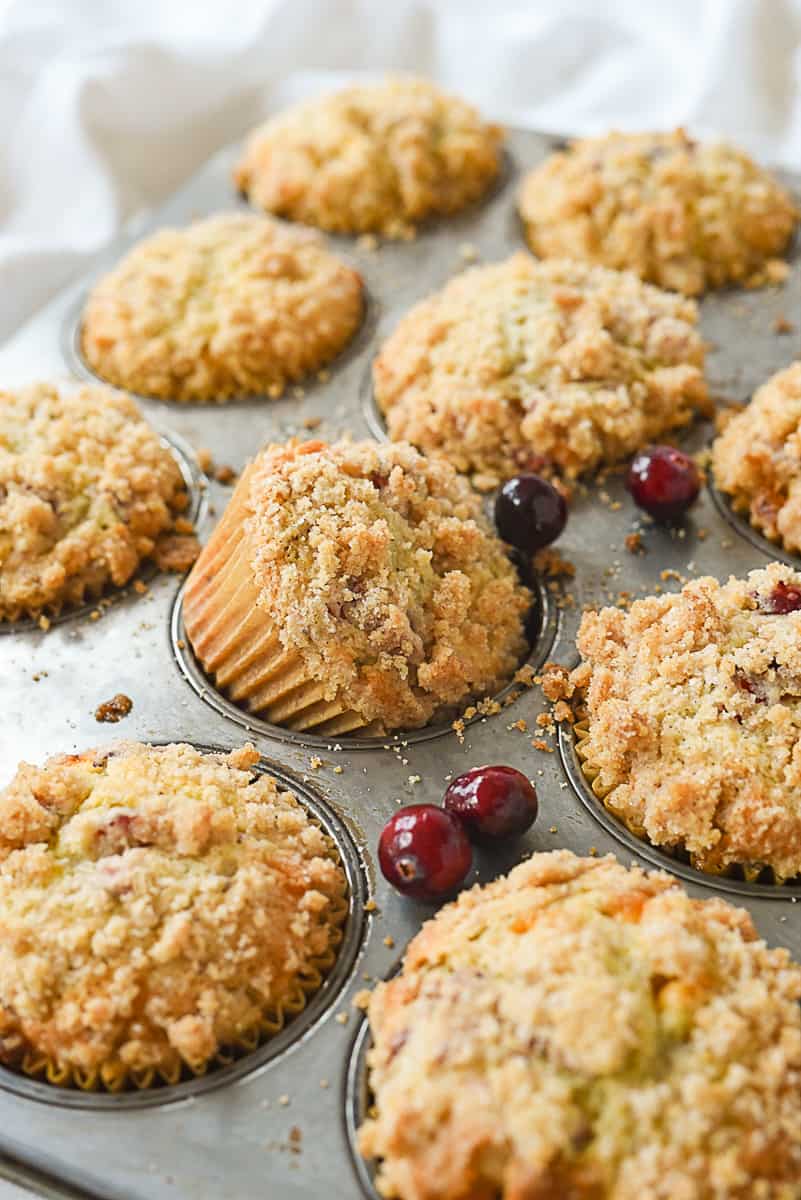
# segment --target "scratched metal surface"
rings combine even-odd
[[[492,759],[516,765],[537,781],[541,813],[530,835],[505,852],[478,855],[473,878],[489,879],[530,851],[565,846],[581,854],[594,849],[676,871],[695,895],[726,894],[749,908],[764,938],[801,954],[801,915],[792,892],[705,879],[627,838],[582,794],[569,741],[544,754],[529,745],[543,704],[535,689],[498,714],[468,727],[463,745],[449,732],[361,748],[344,739],[339,747],[248,723],[205,688],[190,658],[180,651],[179,581],[155,576],[146,595],[129,594],[114,601],[96,622],[84,614],[56,623],[49,632],[19,629],[0,635],[0,781],[10,778],[18,761],[103,744],[122,736],[159,742],[179,739],[228,749],[251,736],[270,768],[298,784],[344,846],[356,890],[345,955],[304,1021],[289,1025],[279,1041],[200,1083],[131,1096],[91,1098],[27,1083],[0,1068],[0,1175],[52,1197],[101,1196],[109,1200],[319,1200],[351,1200],[371,1185],[350,1152],[349,1131],[357,1117],[362,1085],[351,1001],[366,979],[385,976],[430,909],[395,896],[376,872],[374,854],[379,828],[400,802],[440,800],[447,775]],[[415,241],[369,252],[350,239],[331,239],[336,249],[363,273],[370,294],[366,324],[350,350],[332,367],[329,380],[277,401],[247,400],[219,407],[143,401],[148,416],[184,455],[198,504],[201,537],[206,537],[231,491],[201,478],[191,462],[192,448],[211,447],[216,461],[240,469],[263,442],[302,432],[304,418],[321,417],[315,437],[381,430],[369,392],[369,365],[377,344],[413,301],[437,288],[464,266],[463,245],[470,244],[485,262],[502,257],[522,245],[514,201],[519,173],[549,151],[552,138],[513,131],[503,181],[485,204],[455,219],[425,228]],[[600,488],[590,487],[578,496],[559,549],[576,566],[571,606],[559,607],[550,595],[533,661],[573,659],[575,630],[582,605],[606,602],[620,591],[649,592],[665,568],[687,575],[743,573],[775,556],[775,550],[731,519],[724,503],[705,493],[680,537],[652,527],[645,532],[646,555],[627,555],[623,542],[638,520],[617,475]],[[99,259],[92,274],[51,303],[0,352],[0,382],[4,387],[37,378],[71,378],[85,371],[76,352],[77,317],[90,279],[114,262],[128,243],[157,227],[241,204],[228,183],[235,147],[216,157],[161,210],[145,216]],[[757,384],[800,353],[800,334],[777,336],[777,317],[801,318],[801,256],[796,245],[790,280],[780,289],[710,295],[701,305],[703,331],[713,346],[707,367],[714,392],[727,402],[744,402]],[[96,705],[122,690],[134,700],[133,712],[120,726],[97,725]],[[695,450],[711,437],[709,426],[697,426],[683,441]],[[377,901],[378,913],[361,916],[368,891]],[[510,726],[522,717],[529,733]]]

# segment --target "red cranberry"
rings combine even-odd
[[[783,615],[801,609],[801,587],[780,580],[774,587],[770,595],[764,598],[761,604],[762,610],[772,614]]]
[[[526,776],[509,766],[484,766],[469,770],[452,781],[445,792],[444,805],[446,810],[456,815],[464,824],[470,836],[477,840],[511,837],[522,834],[533,824],[538,812],[538,803],[535,789]]]
[[[650,514],[655,520],[669,523],[679,520],[696,500],[700,491],[701,477],[695,462],[685,453],[673,447],[656,445],[648,447],[638,453],[631,464],[626,485],[636,504]]]
[[[455,816],[434,805],[419,804],[406,807],[390,818],[381,832],[378,848],[379,865],[386,879],[399,891],[414,898],[433,901],[452,893],[465,879],[472,866],[472,850],[463,826]]]
[[[529,553],[533,553],[551,543],[563,532],[567,519],[567,506],[564,498],[550,482],[534,474],[521,474],[507,481],[501,489],[495,502],[495,522],[499,535],[504,541]]]

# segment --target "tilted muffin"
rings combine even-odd
[[[324,366],[346,346],[362,322],[363,286],[360,276],[328,251],[320,237],[311,231],[291,229],[265,217],[232,212],[200,220],[184,228],[160,230],[137,245],[91,290],[82,319],[82,349],[89,366],[106,381],[147,396],[178,401],[223,401],[232,397],[265,393],[277,398],[287,385]]]
[[[183,607],[187,635],[204,669],[237,704],[278,724],[330,733],[417,727],[471,695],[495,691],[514,672],[525,649],[524,618],[533,598],[519,581],[504,546],[484,519],[478,498],[443,459],[427,459],[410,446],[364,442],[294,442],[267,447],[244,474],[221,521],[188,578]]]
[[[143,559],[152,558],[164,569],[186,570],[198,551],[190,524],[180,516],[189,504],[185,482],[176,460],[130,398],[95,385],[69,391],[47,384],[38,384],[16,391],[0,391],[0,621],[57,613],[63,608],[99,596],[109,583],[120,587],[129,581]]]
[[[383,1196],[409,1200],[760,1200],[795,1200],[801,1191],[801,975],[784,949],[766,949],[746,912],[717,899],[692,900],[669,876],[625,869],[610,857],[581,859],[564,850],[535,855],[496,882],[466,892],[426,924],[406,951],[401,974],[377,987],[368,1005],[373,1044],[367,1059],[374,1106],[359,1135],[363,1155],[379,1158],[378,1188]]]
[[[201,1073],[223,1047],[251,1046],[265,1032],[276,1032],[286,1014],[299,1010],[333,960],[346,910],[346,879],[328,839],[291,794],[278,788],[270,777],[252,773],[260,757],[251,745],[227,754],[202,754],[190,745],[149,746],[128,742],[115,747],[52,758],[41,768],[23,763],[0,799],[0,1061],[54,1082],[117,1089],[129,1082],[145,1087],[158,1078],[174,1083],[185,1067]]]
[[[379,233],[393,238],[405,235],[426,216],[455,213],[482,196],[499,171],[503,133],[497,126],[485,124],[472,106],[421,79],[398,77],[379,83],[351,87],[335,94],[303,103],[274,117],[252,133],[234,175],[236,184],[254,204],[273,213],[338,233]]]
[[[801,552],[801,361],[772,376],[757,392],[746,409],[732,418],[713,446],[712,461],[716,485],[730,495],[734,509],[747,513],[752,524],[770,539],[779,542],[789,551]]]
[[[697,312],[694,303],[644,284],[633,275],[568,261],[538,262],[522,251],[505,261],[469,270],[411,310],[383,346],[374,364],[375,399],[385,414],[390,437],[445,453],[458,469],[501,478],[549,464],[571,477],[630,455],[639,446],[691,421],[695,409],[707,412],[709,403],[703,372],[705,346],[696,328]]]
[[[552,155],[525,177],[518,202],[530,248],[541,257],[568,256],[619,269],[629,269],[656,285],[693,295],[730,283],[758,284],[782,280],[787,268],[773,258],[785,252],[800,214],[790,194],[743,152],[728,145],[698,143],[680,129],[667,133],[614,133],[576,141],[564,151]]]
[[[767,866],[779,882],[801,874],[801,573],[776,562],[739,580],[732,577],[724,585],[709,577],[692,580],[680,592],[635,600],[628,613],[612,607],[584,614],[576,643],[583,658],[570,683],[586,693],[588,735],[578,748],[598,795],[633,831],[657,846],[687,851],[696,867],[716,874],[738,865],[752,878]]]

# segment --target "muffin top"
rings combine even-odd
[[[97,596],[107,584],[125,585],[144,558],[153,557],[160,566],[186,569],[198,551],[189,523],[179,519],[177,533],[173,533],[176,517],[189,504],[184,480],[176,460],[130,398],[99,386],[86,386],[69,392],[48,384],[39,384],[16,391],[0,392],[0,621],[57,612],[64,606]]]
[[[617,132],[572,143],[567,150],[552,155],[527,175],[518,201],[530,247],[543,258],[566,255],[619,269],[628,268],[652,283],[691,295],[732,282],[752,285],[780,280],[786,272],[783,264],[769,261],[785,251],[800,214],[788,192],[741,151],[723,144],[699,144],[679,129],[669,133],[626,134]]]
[[[635,600],[628,612],[607,608],[584,615],[576,643],[584,661],[572,675],[572,685],[585,690],[590,732],[581,752],[598,776],[594,785],[605,797],[603,802],[656,845],[687,849],[696,867],[715,872],[736,864],[755,870],[768,865],[780,881],[801,874],[801,573],[774,562],[740,580],[732,577],[723,586],[711,577],[693,580],[678,593]]]
[[[259,393],[279,396],[287,383],[318,369],[337,355],[356,331],[362,319],[363,287],[360,276],[328,251],[320,237],[310,230],[296,230],[255,214],[229,213],[200,220],[182,229],[163,229],[136,245],[111,272],[99,280],[90,293],[83,316],[82,349],[89,364],[104,380],[144,395],[179,401],[223,401],[231,397]]]
[[[51,758],[42,769],[22,763],[13,781],[0,793],[0,1059],[14,1065],[25,1053],[109,1082],[153,1071],[174,1079],[183,1063],[198,1072],[223,1047],[255,1031],[267,1015],[275,1017],[337,941],[347,883],[329,842],[295,798],[266,776],[252,774],[260,755],[250,745],[226,755],[203,754],[188,745],[150,746],[124,742],[116,747]]]
[[[732,419],[714,443],[712,459],[716,485],[731,496],[734,508],[748,513],[751,523],[772,540],[780,541],[788,551],[801,551],[801,361],[772,376],[757,392],[748,407]]]
[[[235,182],[252,202],[270,212],[335,232],[350,233],[376,232],[393,238],[407,235],[419,221],[430,215],[454,213],[481,196],[499,171],[503,133],[497,126],[484,124],[474,108],[423,80],[400,76],[381,83],[351,87],[332,95],[304,103],[274,117],[252,134],[235,172]]]
[[[412,309],[385,343],[374,365],[375,395],[393,438],[444,452],[459,470],[474,472],[495,479],[550,465],[570,477],[629,455],[642,444],[690,421],[696,408],[707,409],[707,391],[703,373],[704,344],[696,328],[696,304],[642,283],[635,275],[564,260],[539,263],[522,251],[508,260],[468,270]]]
[[[625,869],[612,858],[582,859],[562,850],[535,855],[492,884],[471,889],[426,924],[407,949],[401,974],[376,988],[368,1006],[373,1045],[368,1057],[374,1108],[360,1133],[363,1154],[378,1157],[380,1194],[405,1200],[568,1200],[793,1200],[801,1182],[801,973],[783,949],[769,950],[756,934],[748,914],[718,899],[692,900],[669,876]]]
[[[339,696],[355,711],[390,728],[424,724],[441,707],[456,704],[470,694],[494,691],[514,672],[525,649],[523,621],[533,597],[519,582],[504,546],[483,518],[479,499],[444,459],[427,459],[411,446],[342,441],[331,445],[312,441],[270,446],[256,459],[248,501],[252,514],[247,524],[254,576],[260,590],[259,601],[276,624],[283,644],[301,652],[310,676],[326,684],[329,699]]]

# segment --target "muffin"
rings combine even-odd
[[[236,185],[254,205],[273,213],[338,233],[377,233],[390,237],[408,236],[425,217],[455,213],[483,195],[500,170],[503,135],[499,127],[484,123],[474,108],[423,80],[399,76],[380,83],[350,87],[338,93],[304,103],[274,117],[252,133],[234,175]]]
[[[576,643],[583,660],[566,685],[586,698],[586,731],[579,728],[579,753],[597,795],[635,834],[668,851],[684,851],[697,868],[712,873],[730,872],[736,866],[751,880],[766,871],[779,883],[801,873],[801,572],[775,562],[741,580],[732,577],[724,585],[709,577],[692,580],[680,592],[635,600],[628,613],[612,607],[584,614]]]
[[[715,481],[720,490],[730,495],[733,509],[748,514],[751,524],[772,541],[780,542],[787,551],[801,552],[801,361],[772,376],[756,393],[746,409],[732,418],[713,446],[712,459]]]
[[[278,398],[287,384],[321,368],[339,354],[357,331],[363,316],[363,285],[360,276],[329,252],[318,235],[251,214],[235,213],[212,216],[180,229],[163,229],[138,244],[91,290],[83,315],[81,342],[86,363],[105,381],[147,396],[176,401],[224,401],[234,396],[265,394]]]
[[[631,269],[648,282],[691,295],[732,283],[751,286],[783,280],[787,267],[773,257],[785,253],[799,218],[799,211],[790,195],[742,151],[723,144],[699,144],[680,129],[667,133],[626,134],[617,132],[573,142],[566,150],[552,155],[525,177],[518,206],[530,248],[542,258],[567,256],[618,269]]]
[[[382,348],[374,364],[374,393],[393,439],[406,439],[426,451],[442,451],[460,471],[488,476],[487,485],[525,469],[557,469],[569,478],[628,456],[640,446],[690,422],[695,411],[710,411],[703,371],[705,348],[698,330],[696,304],[644,284],[633,275],[568,261],[538,262],[521,251],[508,260],[466,271],[408,313]]]
[[[251,745],[226,754],[203,754],[188,745],[150,746],[126,742],[115,747],[52,758],[41,768],[24,763],[0,797],[0,1062],[54,1083],[117,1090],[130,1084],[143,1087],[158,1081],[175,1082],[185,1071],[201,1074],[225,1051],[250,1048],[301,1008],[333,961],[347,910],[346,879],[329,840],[294,797],[265,775],[253,775],[259,756]]]
[[[185,482],[176,460],[130,398],[95,385],[67,391],[42,383],[16,391],[0,392],[0,622],[57,613],[63,608],[99,596],[108,585],[122,586],[128,582],[143,560],[152,559],[163,569],[186,570],[199,550],[188,521],[181,515],[189,505]]]
[[[795,1200],[801,1193],[801,974],[784,949],[769,949],[758,939],[749,914],[718,899],[692,900],[669,876],[622,868],[612,857],[582,859],[562,850],[535,855],[495,882],[466,892],[426,924],[407,949],[400,975],[376,988],[368,1005],[373,1044],[367,1059],[374,1106],[359,1135],[362,1154],[380,1159],[377,1183],[381,1195],[402,1200],[752,1200]]]
[[[419,727],[474,695],[495,691],[515,670],[525,650],[524,620],[533,597],[520,583],[505,548],[483,517],[479,499],[443,459],[427,459],[411,446],[361,442],[295,442],[268,446],[242,476],[223,518],[188,578],[183,605],[186,634],[204,670],[236,704],[274,723],[322,733],[372,732]]]

